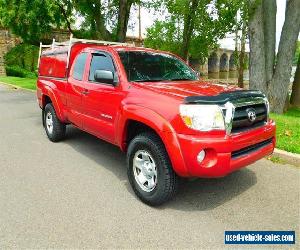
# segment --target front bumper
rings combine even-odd
[[[213,137],[208,135],[204,137],[202,136],[177,134],[178,141],[181,149],[181,153],[186,169],[188,173],[187,176],[194,177],[222,177],[236,170],[246,166],[268,155],[272,154],[276,142],[275,135],[276,129],[274,121],[269,121],[265,126],[252,130],[223,137]],[[205,150],[206,155],[204,159],[200,164],[197,160],[197,156],[201,150]]]

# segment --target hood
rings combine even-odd
[[[139,82],[134,84],[143,88],[154,91],[158,93],[176,97],[181,99],[190,96],[212,96],[217,95],[223,92],[234,91],[240,89],[232,85],[224,84],[217,84],[208,82],[201,80],[197,81],[176,81],[168,82],[170,81],[162,82]]]

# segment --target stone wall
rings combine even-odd
[[[12,48],[17,44],[21,42],[21,40],[12,34],[7,30],[3,29],[0,28],[0,76],[4,76],[6,74],[5,70],[4,59],[4,55]]]
[[[54,38],[56,42],[64,42],[69,40],[70,38],[70,32],[66,30],[63,30],[55,29],[47,36],[49,37],[45,37],[45,38],[50,40],[52,43],[52,39]]]
[[[21,43],[21,39],[18,37],[14,35],[8,30],[0,27],[0,76],[4,76],[6,75],[4,61],[4,55],[12,48],[18,44]],[[45,38],[51,40],[54,38],[56,41],[60,42],[69,40],[71,34],[67,31],[61,30],[53,30],[51,34],[48,35],[50,36]]]

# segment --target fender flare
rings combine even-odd
[[[48,96],[51,100],[55,110],[58,117],[61,121],[65,121],[64,113],[63,112],[62,108],[62,104],[61,100],[57,97],[57,94],[55,94],[55,90],[51,87],[48,85],[46,85],[43,90],[42,95],[42,104],[43,110],[46,104],[45,101],[45,97]]]
[[[169,122],[163,118],[160,114],[148,108],[138,105],[124,105],[119,117],[117,127],[117,144],[121,147],[122,151],[127,151],[127,146],[125,142],[127,134],[127,129],[128,121],[133,120],[142,123],[151,128],[156,132],[163,142],[168,154],[172,164],[174,170],[178,175],[183,176],[188,176],[189,174],[183,158],[180,145],[175,131]]]

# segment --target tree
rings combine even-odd
[[[244,88],[244,74],[245,56],[245,51],[246,29],[246,25],[243,25],[242,27],[241,44],[241,49],[239,57],[238,72],[238,87],[243,88]]]
[[[109,7],[102,3],[102,1],[96,0],[66,0],[71,1],[75,10],[84,20],[81,29],[83,36],[89,38],[107,40],[112,40],[112,34],[107,28],[106,18],[110,9]],[[107,11],[106,8],[107,7]]]
[[[240,4],[238,12],[235,21],[236,19],[235,30],[235,54],[238,55],[238,62],[234,61],[238,67],[238,85],[240,88],[244,88],[244,71],[246,67],[247,69],[247,61],[248,59],[245,53],[245,48],[248,30],[248,26],[249,8],[247,1],[241,1]],[[240,53],[238,53],[238,49],[237,47],[239,38],[241,45],[241,49]],[[239,37],[239,31],[241,31],[241,36]]]
[[[37,44],[40,40],[40,39],[51,31],[51,29],[65,27],[66,22],[61,13],[61,9],[53,1],[49,0],[39,1],[41,0],[33,0],[29,1],[23,0],[0,0],[0,23],[2,26],[10,28],[14,33],[22,38],[24,42],[28,42],[33,44]]]
[[[112,40],[124,42],[126,37],[128,22],[132,6],[141,0],[52,0],[11,0],[0,0],[0,24],[11,29],[14,33],[22,38],[26,42],[37,44],[41,39],[49,34],[53,28],[66,28],[77,37],[98,39],[105,40]],[[83,17],[83,22],[79,31],[74,29],[75,15]]]
[[[119,0],[119,7],[118,18],[117,29],[116,33],[117,41],[121,42],[125,42],[128,23],[131,7],[136,1],[132,0]]]
[[[295,56],[294,54],[293,65],[295,65],[296,67],[300,54],[300,41],[298,40],[297,42]]]
[[[164,21],[155,21],[153,26],[147,30],[147,37],[145,40],[145,45],[154,48],[168,50],[180,55],[186,59],[189,57],[199,59],[203,62],[208,55],[210,50],[216,48],[218,39],[223,38],[227,32],[233,31],[235,23],[234,17],[240,6],[240,1],[236,0],[206,0],[202,1],[198,0],[161,0],[162,9],[167,9],[167,13]]]
[[[62,16],[64,17],[64,21],[66,22],[66,25],[70,33],[74,34],[74,29],[73,31],[72,25],[74,21],[74,19],[72,17],[73,11],[73,7],[71,1],[69,1],[55,0],[54,3],[58,6],[61,11]]]
[[[290,101],[291,105],[295,106],[299,108],[300,108],[300,53],[298,56],[298,61],[295,75],[293,84],[291,97]]]
[[[65,1],[72,2],[75,10],[81,16],[85,19],[81,27],[81,36],[90,37],[94,39],[109,40],[113,40],[121,42],[125,41],[127,31],[128,23],[132,6],[141,0],[106,0],[102,1],[96,0],[62,0]]]
[[[254,89],[258,89],[267,94],[270,102],[271,110],[277,113],[283,113],[285,104],[288,93],[288,88],[290,81],[290,77],[293,57],[295,52],[296,44],[300,28],[300,17],[299,13],[300,7],[300,0],[287,0],[286,7],[285,20],[282,31],[277,55],[275,57],[276,31],[276,1],[272,0],[249,0],[249,26],[250,48],[250,87]]]
[[[183,58],[187,59],[188,57],[188,52],[190,44],[190,42],[194,29],[197,9],[199,4],[199,0],[190,0],[192,1],[188,1],[187,7],[185,8],[184,15],[184,20],[183,37],[182,50],[181,54]]]

